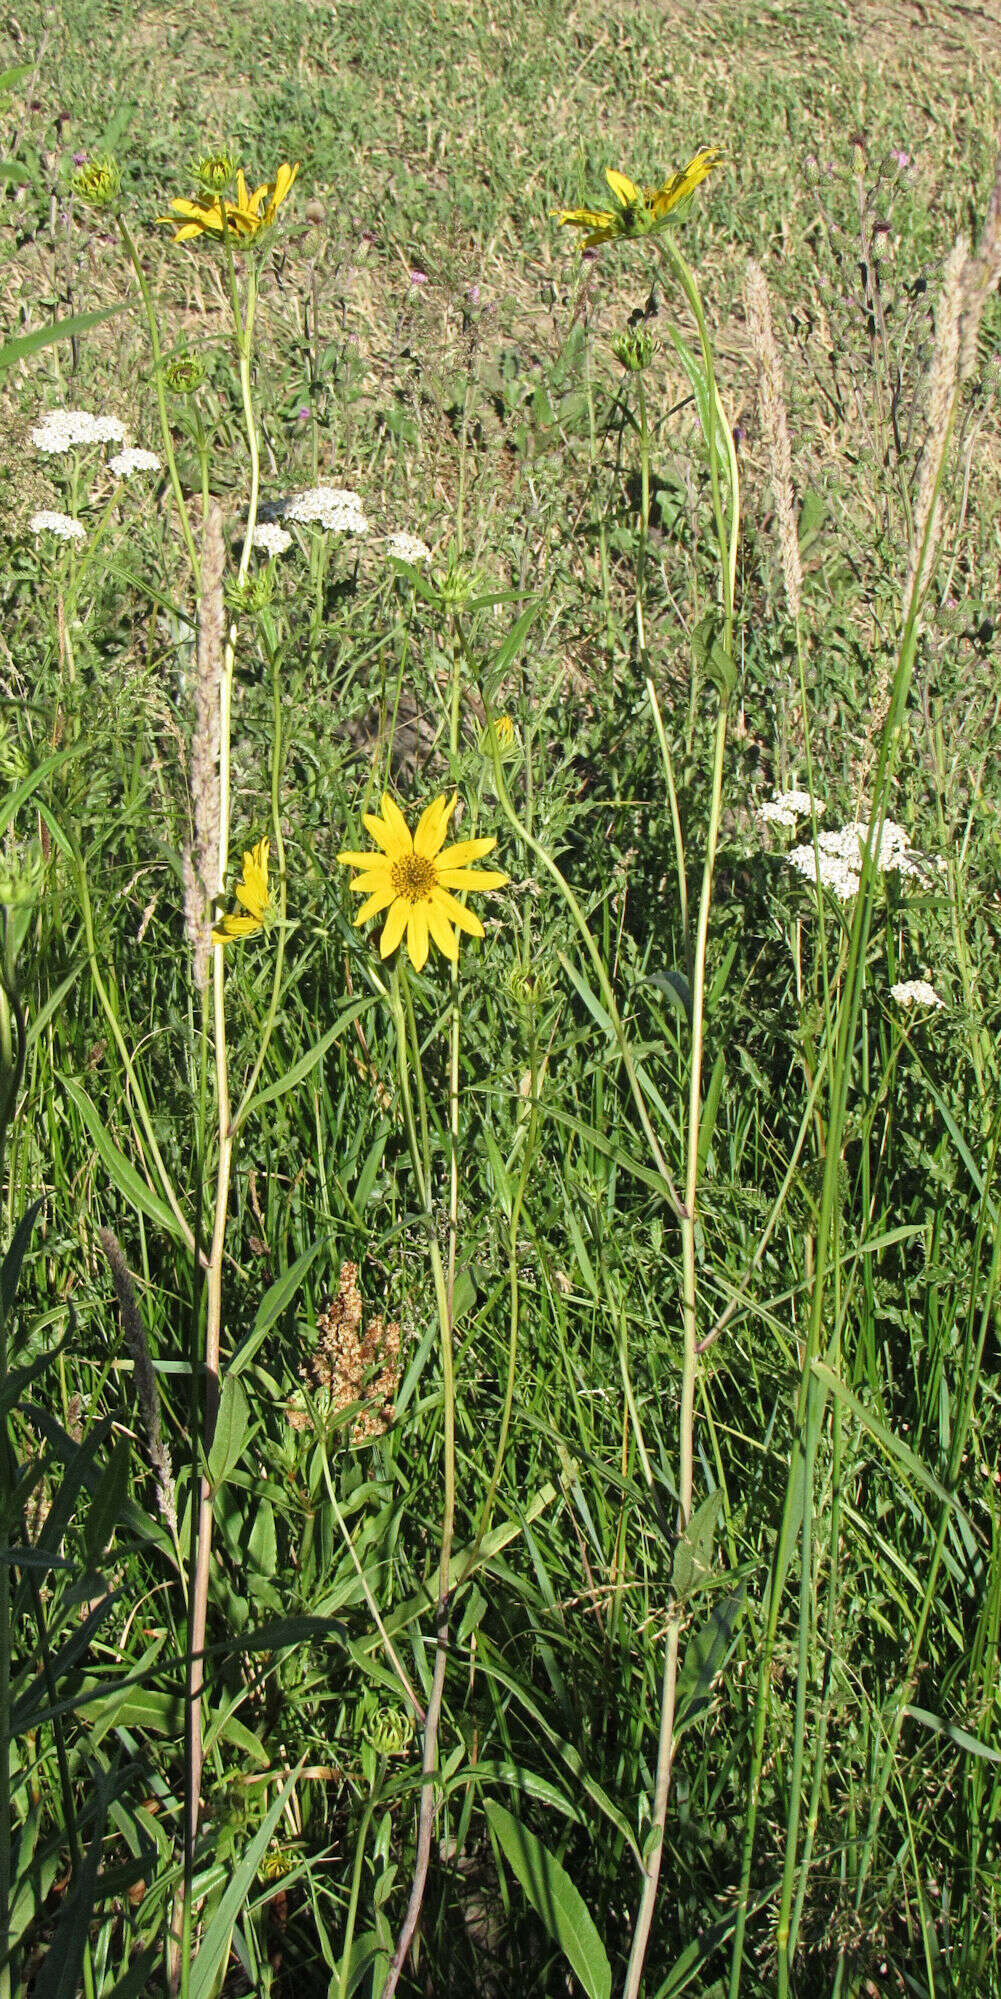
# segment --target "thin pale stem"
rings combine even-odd
[[[221,1391],[220,1368],[223,1299],[222,1278],[234,1136],[231,1122],[225,999],[225,950],[221,943],[213,948],[212,985],[213,1032],[218,1144],[213,1227],[206,1280],[206,1323],[203,1363],[204,1403],[202,1436],[206,1460],[211,1449]],[[213,1493],[206,1469],[200,1479],[197,1548],[191,1595],[188,1692],[190,1724],[187,1782],[187,1818],[189,1846],[193,1853],[200,1812],[203,1757],[202,1700],[213,1518]],[[236,580],[240,591],[248,574],[259,492],[259,447],[250,376],[253,324],[256,301],[256,272],[251,263],[245,319],[241,312],[229,233],[223,237],[227,256],[243,410],[251,470],[250,496],[242,552]],[[230,626],[220,675],[220,825],[217,881],[223,885],[228,863],[231,798],[231,723],[236,641],[235,621]]]

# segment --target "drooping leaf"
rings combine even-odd
[[[484,1806],[493,1834],[523,1891],[583,1987],[589,1999],[611,1999],[611,1969],[607,1953],[585,1903],[564,1868],[533,1833],[502,1806],[489,1799]]]

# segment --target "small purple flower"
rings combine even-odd
[[[892,148],[890,154],[891,159],[901,171],[907,170],[911,163],[911,157],[907,152],[897,148]]]
[[[74,168],[79,168],[86,164],[89,158],[88,152],[80,151],[73,154],[72,161]]]
[[[475,307],[479,304],[480,296],[480,288],[478,284],[472,284],[467,287],[466,294],[468,300],[471,306]]]
[[[427,274],[418,268],[413,268],[410,272],[410,281],[412,285],[419,286],[425,285],[428,281]]]
[[[311,409],[307,406],[300,406],[296,412],[296,419],[302,421],[308,420],[311,415]]]

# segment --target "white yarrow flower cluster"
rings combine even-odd
[[[77,446],[112,442],[125,444],[126,430],[117,419],[93,415],[81,410],[56,410],[48,413],[30,434],[31,440],[39,451],[51,455],[62,454]]]
[[[901,1006],[908,1007],[913,1004],[937,1008],[941,1008],[944,1003],[931,984],[927,981],[921,979],[894,984],[890,990],[891,997]]]
[[[272,558],[284,553],[292,544],[292,537],[289,532],[276,523],[268,522],[256,525],[252,538],[252,545],[256,548],[264,551]]]
[[[31,530],[37,534],[48,532],[64,540],[85,540],[85,530],[79,521],[64,513],[50,510],[41,510],[32,516],[29,523]]]
[[[386,551],[389,556],[414,566],[430,560],[431,551],[422,539],[406,531],[402,531],[389,535],[386,544]]]
[[[820,883],[844,901],[852,899],[860,887],[863,850],[869,843],[870,827],[865,821],[852,821],[836,831],[818,833],[816,854],[812,843],[795,847],[786,855],[787,864],[814,883],[818,878],[818,854]],[[888,818],[882,825],[878,849],[874,856],[874,865],[879,872],[893,872],[926,880],[931,873],[944,871],[945,863],[941,858],[931,861],[911,848],[906,831]]]
[[[156,453],[142,449],[128,447],[108,460],[109,470],[118,478],[130,478],[134,473],[145,472],[155,473],[161,470],[161,462]]]
[[[787,792],[776,794],[772,799],[765,801],[757,808],[756,815],[762,822],[775,824],[784,828],[794,828],[799,818],[810,815],[811,799],[809,794],[795,789]],[[818,816],[824,809],[823,802],[817,799],[814,803]]]
[[[346,489],[324,486],[319,486],[296,496],[281,508],[284,519],[307,524],[315,524],[331,532],[363,534],[368,531],[369,525],[358,496]]]

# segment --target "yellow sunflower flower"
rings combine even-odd
[[[238,170],[235,202],[218,197],[175,198],[171,203],[171,213],[156,218],[158,222],[175,228],[174,243],[205,234],[221,238],[227,232],[238,239],[248,241],[272,224],[280,207],[288,195],[299,169],[299,162],[292,165],[284,162],[279,168],[273,183],[260,185],[253,193],[249,192],[243,169]]]
[[[672,215],[694,190],[722,160],[723,153],[715,148],[701,148],[688,164],[659,188],[639,188],[625,175],[613,169],[606,169],[606,180],[619,206],[615,211],[599,211],[582,208],[553,212],[560,224],[576,227],[587,232],[577,247],[583,250],[617,238],[636,238],[655,233],[664,228]]]
[[[455,963],[458,956],[457,930],[479,938],[485,935],[481,921],[449,892],[500,888],[510,879],[503,872],[471,870],[470,864],[490,852],[497,843],[493,837],[473,838],[442,848],[457,799],[440,796],[423,812],[413,837],[396,803],[385,793],[381,815],[363,814],[365,826],[381,852],[340,852],[338,862],[362,870],[349,886],[367,897],[355,919],[356,926],[388,909],[380,940],[380,957],[387,958],[406,936],[408,954],[416,971],[424,969],[431,939],[446,958]]]
[[[251,850],[244,853],[242,880],[234,887],[236,899],[247,913],[242,915],[235,911],[225,914],[212,932],[212,944],[218,945],[249,936],[265,927],[273,913],[268,881],[269,839],[263,839]]]

